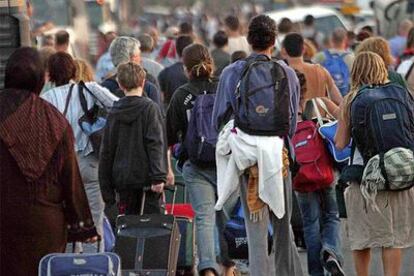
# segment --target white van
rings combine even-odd
[[[300,28],[304,20],[307,15],[312,15],[315,19],[315,24],[317,29],[322,33],[326,35],[330,35],[336,28],[341,27],[345,28],[346,30],[350,29],[349,25],[345,19],[339,13],[332,9],[320,6],[304,6],[283,10],[279,10],[267,13],[276,23],[280,23],[281,19],[286,17],[290,19],[296,26]]]

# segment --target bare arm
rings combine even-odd
[[[346,121],[346,117],[345,119],[344,116],[340,116],[339,120],[338,121],[338,127],[334,140],[335,140],[335,144],[338,149],[343,149],[350,143],[351,139],[351,131],[349,122]],[[341,103],[340,109],[344,108],[344,107]]]

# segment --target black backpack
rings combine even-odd
[[[290,91],[287,76],[283,67],[276,61],[264,55],[258,55],[258,56],[246,59],[246,64],[236,89],[235,125],[243,131],[251,135],[266,136],[278,136],[282,137],[288,135],[290,127]]]

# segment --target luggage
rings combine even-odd
[[[345,56],[349,54],[347,53],[341,54],[328,52],[330,50],[324,50],[325,60],[322,64],[330,74],[341,93],[344,97],[350,90],[350,72],[348,67],[344,60]]]
[[[201,166],[214,166],[215,162],[215,147],[218,135],[212,124],[212,117],[214,104],[215,100],[216,84],[212,83],[209,87],[200,88],[196,87],[192,84],[187,84],[185,87],[192,95],[196,97],[192,110],[184,142],[184,145],[190,160],[195,164]]]
[[[194,220],[195,214],[191,204],[184,203],[180,204],[175,204],[173,196],[173,200],[172,204],[166,204],[166,209],[167,213],[175,216],[180,231],[181,237],[180,247],[177,265],[177,275],[188,275],[194,273],[195,261],[195,224]],[[176,183],[176,185],[184,186],[184,184],[180,183]],[[184,202],[185,200],[185,194],[184,196]]]
[[[401,190],[410,188],[414,185],[411,165],[411,161],[405,161],[412,159],[412,152],[414,149],[414,98],[408,90],[396,84],[390,83],[385,85],[367,86],[363,87],[356,95],[351,104],[351,115],[352,134],[357,147],[363,158],[365,166],[369,163],[376,164],[369,169],[373,169],[373,179],[378,179],[383,176],[385,187],[381,187],[380,190]],[[410,150],[406,158],[404,149]],[[377,157],[379,161],[368,162]],[[367,168],[364,171],[364,176],[368,175]],[[386,158],[394,153],[394,157]],[[407,171],[408,175],[404,175]]]
[[[334,181],[334,175],[333,162],[321,136],[319,135],[317,125],[312,121],[303,121],[298,123],[296,132],[292,140],[296,158],[299,168],[293,180],[293,189],[299,192],[311,192],[331,186]]]
[[[234,114],[235,118],[235,127],[239,128],[244,132],[251,135],[268,136],[278,136],[283,137],[288,134],[290,127],[290,91],[287,78],[286,73],[282,65],[275,61],[264,55],[259,55],[256,57],[247,58],[245,67],[243,71],[235,93],[236,101]]]
[[[230,258],[238,260],[248,260],[248,241],[243,210],[240,201],[236,205],[235,210],[230,220],[226,224],[224,232],[224,237],[227,243],[228,247],[228,253]],[[268,240],[268,251],[270,255],[272,247],[273,241],[273,230],[271,225],[269,223]]]
[[[44,256],[39,263],[39,276],[58,276],[79,275],[114,276],[121,276],[121,264],[119,256],[114,253],[107,252],[105,253],[90,253],[86,254],[66,253],[54,253]]]
[[[140,215],[120,215],[117,219],[117,234],[115,247],[115,251],[121,258],[123,265],[122,275],[138,275],[171,276],[175,275],[180,244],[180,237],[179,228],[176,220],[173,215],[156,214],[143,214],[145,202],[145,193],[144,191],[141,206]]]

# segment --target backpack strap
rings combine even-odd
[[[64,117],[65,115],[65,118],[68,110],[69,105],[72,95],[74,84],[71,84],[68,95],[66,99],[65,107],[63,113]]]
[[[82,86],[82,80],[78,85],[78,90],[80,102],[83,112],[86,114],[88,111],[87,101],[83,90],[84,86],[83,84]]]
[[[408,79],[414,68],[414,59],[413,57],[412,63],[409,69],[404,77],[405,80],[409,80]]]

